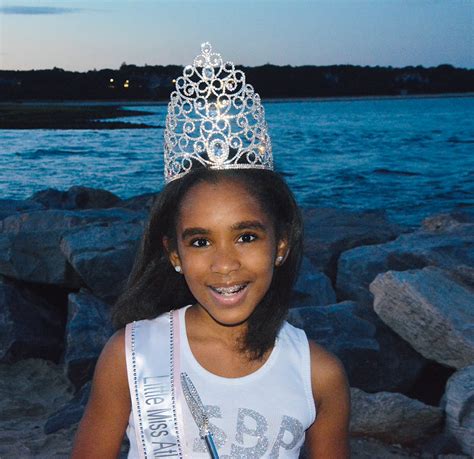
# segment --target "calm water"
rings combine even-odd
[[[385,209],[394,221],[415,225],[428,215],[442,211],[474,207],[474,97],[459,98],[282,102],[265,103],[277,170],[284,173],[300,204],[307,206],[334,206],[357,210],[364,209]],[[82,130],[4,130],[0,132],[0,198],[24,199],[36,191],[49,187],[64,189],[77,185],[105,188],[124,198],[162,189],[162,144],[163,128],[146,130],[116,130],[104,131]],[[145,117],[127,118],[128,120],[163,126],[166,106],[136,107],[154,115]]]

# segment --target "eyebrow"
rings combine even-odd
[[[263,232],[267,232],[267,227],[259,221],[242,221],[232,225],[231,229],[235,231],[248,230],[258,230]],[[183,231],[181,236],[183,240],[190,237],[198,235],[206,235],[210,234],[210,230],[200,227],[190,227],[192,228],[187,228]]]
[[[186,228],[182,233],[182,239],[185,239],[192,236],[199,235],[208,234],[211,232],[210,231],[204,228],[196,227],[192,227],[194,228]]]
[[[242,221],[232,225],[232,229],[235,230],[243,230],[248,229],[259,230],[265,232],[267,231],[267,229],[265,225],[264,225],[259,221]]]

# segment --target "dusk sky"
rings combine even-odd
[[[445,63],[460,67],[474,68],[474,0],[332,0],[320,1],[288,0],[284,1],[270,0],[171,1],[157,0],[68,0],[32,1],[0,0],[0,68],[4,70],[41,69],[59,67],[68,70],[116,69],[123,63],[143,65],[190,63],[199,50],[201,41],[210,41],[226,60],[245,65],[261,65],[267,63],[282,65],[324,65],[341,64],[395,66],[417,65],[434,66]]]

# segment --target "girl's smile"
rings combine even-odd
[[[169,252],[172,264],[181,266],[187,285],[197,301],[216,322],[227,326],[240,324],[248,318],[269,289],[272,280],[276,257],[285,255],[286,241],[276,241],[274,226],[270,218],[262,211],[261,207],[254,197],[248,193],[245,187],[236,180],[213,183],[201,182],[193,187],[185,196],[179,210],[176,234],[176,250]]]
[[[232,306],[237,304],[242,301],[246,293],[247,289],[248,283],[241,284],[235,284],[230,286],[224,287],[210,286],[211,292],[215,297],[217,302],[219,302],[224,306]]]

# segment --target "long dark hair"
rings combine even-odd
[[[263,210],[272,220],[275,229],[276,241],[284,237],[288,240],[289,253],[284,263],[275,269],[270,287],[247,321],[247,333],[241,348],[255,359],[261,358],[274,344],[276,336],[288,311],[292,288],[297,277],[302,255],[303,226],[301,214],[292,193],[283,179],[273,171],[255,169],[218,171],[205,168],[196,168],[185,176],[169,183],[160,194],[152,208],[130,276],[123,294],[119,297],[113,309],[112,315],[115,326],[119,328],[132,321],[153,318],[165,312],[196,302],[187,285],[183,276],[174,271],[162,242],[164,235],[170,240],[171,244],[176,244],[176,230],[179,207],[186,193],[195,185],[203,182],[216,183],[222,180],[231,180],[241,183],[258,202]]]

